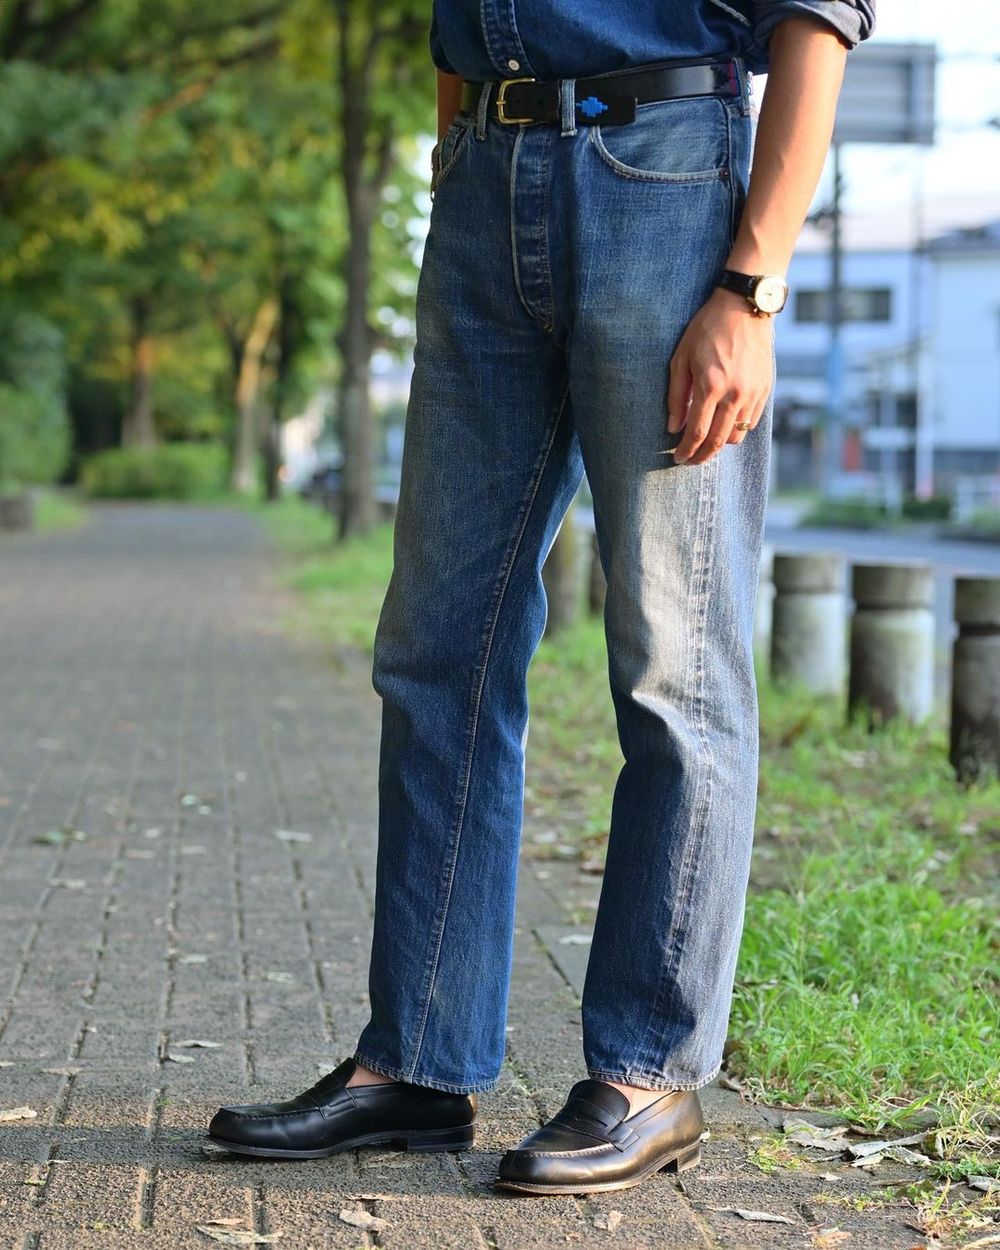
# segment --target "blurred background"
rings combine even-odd
[[[0,512],[6,525],[27,524],[37,486],[72,483],[96,496],[306,493],[330,507],[339,538],[368,529],[395,495],[412,353],[414,293],[430,203],[427,193],[436,83],[427,45],[430,6],[411,0],[379,3],[237,0],[220,16],[191,0],[11,0],[0,13]],[[881,8],[877,35],[851,54],[834,148],[792,267],[790,306],[778,320],[772,523],[888,528],[911,522],[990,539],[1000,532],[1000,18],[990,0],[917,1]]]

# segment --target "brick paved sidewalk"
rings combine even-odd
[[[879,1182],[830,1161],[765,1177],[747,1158],[753,1137],[772,1134],[787,1112],[750,1107],[721,1087],[701,1091],[711,1126],[701,1166],[679,1178],[661,1174],[634,1190],[590,1198],[517,1198],[491,1189],[498,1154],[554,1112],[583,1071],[579,1047],[579,992],[586,953],[564,911],[594,901],[598,885],[568,865],[524,865],[508,1060],[499,1089],[485,1096],[475,1150],[443,1156],[364,1151],[301,1164],[206,1158],[201,1148],[205,1124],[218,1103],[290,1097],[349,1053],[363,1022],[375,845],[378,706],[365,657],[331,657],[287,636],[282,625],[288,603],[274,587],[274,560],[252,515],[221,509],[106,506],[76,533],[0,540],[0,1112],[26,1107],[33,1114],[0,1123],[0,1247],[15,1250],[210,1246],[209,1224],[232,1244],[273,1244],[286,1250],[367,1245],[508,1250],[560,1246],[685,1247],[810,1246],[907,1247],[925,1243],[900,1212],[864,1214],[815,1202],[821,1190],[860,1194]],[[727,1208],[765,1210],[792,1223],[747,1223]],[[369,1232],[340,1219],[346,1209],[385,1221]],[[823,1241],[816,1230],[833,1224],[854,1234],[849,1242]]]

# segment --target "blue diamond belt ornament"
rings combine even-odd
[[[608,105],[591,94],[586,99],[577,102],[577,107],[581,109],[585,116],[591,118],[595,117],[608,110]]]

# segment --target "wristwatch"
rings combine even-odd
[[[783,277],[773,274],[751,275],[724,267],[716,285],[744,296],[747,300],[754,315],[772,315],[782,310],[787,300],[789,288]]]

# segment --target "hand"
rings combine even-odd
[[[727,445],[740,443],[748,431],[733,429],[737,422],[749,422],[751,430],[758,424],[773,386],[773,317],[752,315],[743,296],[718,287],[688,325],[670,361],[668,398],[668,432],[685,431],[673,454],[676,463],[703,464]]]

